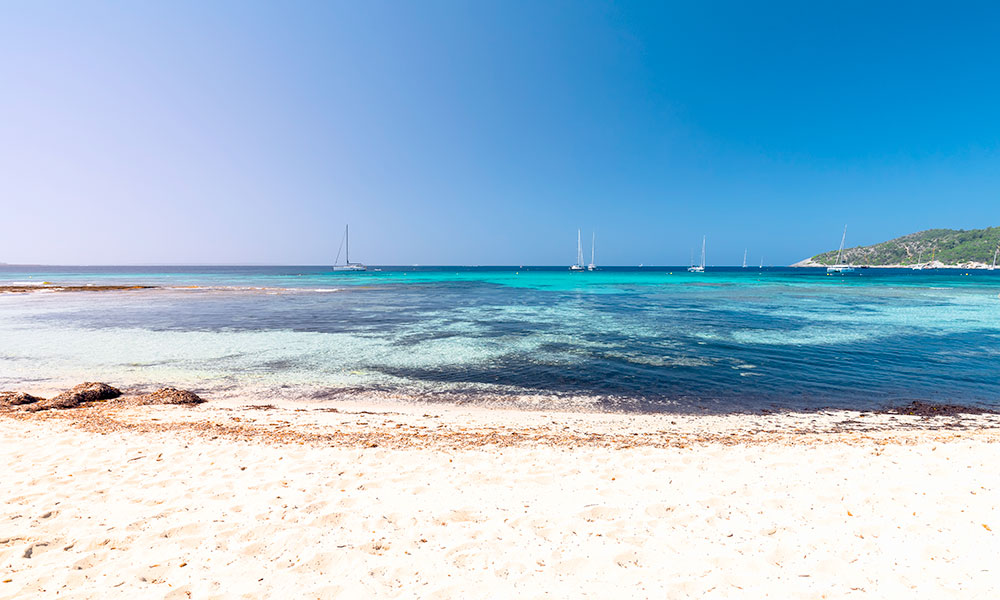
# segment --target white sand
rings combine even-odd
[[[367,406],[378,414],[242,410],[210,405],[197,408],[161,407],[112,411],[115,421],[79,423],[71,410],[48,417],[1,418],[0,589],[0,597],[333,598],[411,597],[430,598],[703,597],[720,598],[1000,598],[1000,436],[991,418],[968,419],[975,428],[958,431],[925,430],[936,421],[881,416],[641,417],[531,413],[450,408]],[[365,448],[368,434],[377,434],[379,447]],[[841,433],[844,419],[861,422]],[[335,432],[327,442],[307,437]],[[903,431],[884,431],[890,421]]]

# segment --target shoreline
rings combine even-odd
[[[921,270],[936,270],[940,269],[955,270],[992,270],[989,265],[982,263],[967,263],[965,264],[937,264]],[[894,264],[890,265],[849,265],[856,269],[894,269],[911,270],[916,264]],[[789,265],[788,268],[825,268],[835,265],[811,262],[811,258],[810,259]]]
[[[1000,414],[992,413],[932,417],[882,412],[839,410],[808,412],[735,413],[710,415],[659,413],[612,413],[400,403],[362,402],[277,405],[212,402],[192,407],[162,407],[121,404],[39,412],[0,412],[0,420],[62,423],[88,432],[131,431],[141,434],[171,432],[206,434],[239,442],[294,444],[358,448],[378,447],[398,449],[427,448],[463,449],[541,445],[552,447],[682,448],[700,444],[721,444],[726,446],[779,444],[790,445],[836,444],[908,444],[934,439],[941,442],[970,436],[1000,444]]]
[[[905,407],[883,411],[830,410],[808,411],[773,411],[711,414],[598,412],[381,401],[293,401],[254,405],[225,399],[192,406],[138,405],[128,401],[132,396],[121,397],[126,402],[100,401],[74,408],[38,411],[0,410],[0,421],[61,423],[88,432],[133,431],[141,434],[173,431],[199,434],[206,432],[235,441],[367,448],[372,445],[400,449],[448,446],[457,442],[462,448],[507,447],[537,444],[564,447],[685,447],[695,444],[743,444],[910,443],[928,434],[944,440],[970,435],[1000,443],[1000,414],[994,412],[935,415],[904,413]]]

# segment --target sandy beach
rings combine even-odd
[[[581,414],[370,402],[250,406],[212,402],[200,406],[102,407],[0,414],[5,434],[0,447],[3,463],[0,597],[330,598],[409,597],[431,598],[578,597],[698,598],[995,597],[1000,590],[995,559],[999,555],[1000,421],[996,415],[936,418],[849,412],[713,416]]]

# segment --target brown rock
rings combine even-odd
[[[32,404],[44,399],[37,397],[21,392],[0,392],[0,407],[21,406],[19,405]]]
[[[171,387],[166,387],[149,394],[139,396],[129,399],[129,404],[144,405],[192,405],[202,403],[206,401],[192,392]]]
[[[84,403],[112,399],[122,395],[119,390],[103,383],[91,382],[86,382],[47,400],[41,400],[26,407],[28,410],[35,411],[54,409],[65,409],[77,407]]]

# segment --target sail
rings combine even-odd
[[[578,228],[578,240],[576,260],[574,264],[570,266],[570,270],[575,271],[581,271],[585,270],[583,258],[582,240],[581,233],[581,229]]]
[[[842,239],[839,250],[836,264],[841,264],[841,258],[843,251],[846,238],[847,225],[845,223],[845,227],[843,232]]]
[[[337,257],[332,268],[335,271],[363,271],[368,270],[366,266],[360,263],[353,263],[350,261],[349,248],[349,226],[345,224],[345,232],[342,240],[341,245],[338,249]],[[341,251],[345,252],[346,260],[344,264],[340,264],[340,260]]]
[[[581,231],[582,230],[578,229],[578,246],[577,259],[576,264],[579,266],[583,266],[583,255],[581,235]]]

